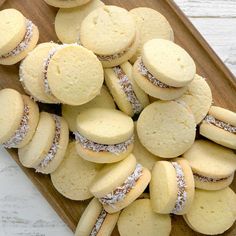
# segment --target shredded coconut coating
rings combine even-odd
[[[175,88],[173,87],[172,87],[160,81],[151,74],[145,66],[142,60],[140,59],[139,58],[138,69],[141,75],[148,79],[152,84],[158,87],[163,88]]]
[[[20,43],[21,44],[18,44],[16,48],[15,48],[11,51],[1,56],[0,55],[0,59],[4,59],[12,56],[16,56],[26,49],[28,46],[30,41],[31,41],[33,34],[33,25],[32,21],[28,20],[27,19],[26,26],[26,31],[25,35],[23,39]]]
[[[173,209],[171,213],[176,214],[184,209],[186,203],[187,197],[187,192],[185,191],[186,187],[186,184],[183,170],[181,166],[176,162],[171,162],[171,163],[175,169],[176,173],[178,189],[177,198],[174,209]]]
[[[211,115],[207,115],[204,119],[204,121],[205,121],[209,124],[215,125],[215,126],[231,133],[236,134],[236,127],[224,122],[217,119]]]
[[[138,114],[143,110],[143,106],[142,105],[138,99],[133,89],[132,83],[129,79],[127,75],[125,73],[120,66],[117,66],[113,68],[113,70],[118,78],[119,79],[119,83],[127,97],[127,99],[130,103],[134,112],[134,114]]]
[[[212,178],[200,175],[196,173],[192,174],[194,175],[194,179],[199,181],[202,182],[206,183],[208,182],[215,183],[226,180],[231,177],[231,175],[227,177],[223,178]]]
[[[132,136],[131,138],[124,142],[118,144],[110,145],[96,143],[88,139],[83,136],[77,131],[78,132],[74,132],[75,138],[83,147],[83,148],[91,150],[95,152],[109,152],[114,154],[118,154],[124,152],[128,149],[128,146],[132,144],[134,141],[134,137]]]
[[[26,105],[24,105],[24,110],[22,118],[20,123],[20,127],[16,130],[15,134],[6,142],[2,145],[6,148],[15,148],[23,141],[27,134],[29,129],[29,107]]]
[[[55,135],[52,144],[48,153],[47,154],[40,163],[36,169],[36,172],[40,172],[43,168],[46,168],[48,164],[52,161],[57,153],[59,146],[60,139],[61,135],[61,125],[60,118],[58,116],[54,115],[52,115],[54,119],[55,123]]]
[[[98,217],[94,226],[90,234],[90,236],[96,236],[101,228],[103,223],[104,222],[107,215],[107,212],[103,209]]]
[[[137,164],[135,169],[133,173],[129,176],[128,177],[123,184],[115,189],[115,190],[101,198],[98,199],[101,203],[105,205],[109,205],[114,208],[114,204],[118,202],[123,200],[129,192],[133,189],[136,184],[136,183],[142,175],[143,167],[141,164]]]

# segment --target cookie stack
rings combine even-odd
[[[168,236],[171,231],[171,216],[183,217],[188,226],[196,232],[208,235],[221,234],[230,228],[236,220],[236,195],[229,187],[233,180],[236,167],[236,119],[236,113],[220,107],[212,106],[212,92],[205,79],[196,73],[196,65],[189,53],[174,42],[174,33],[166,18],[155,10],[143,7],[133,9],[129,12],[121,7],[105,5],[100,0],[44,0],[50,5],[62,8],[58,11],[55,21],[56,33],[62,44],[48,42],[37,45],[33,50],[24,48],[24,60],[20,63],[19,74],[20,80],[25,91],[31,98],[12,89],[4,89],[0,91],[0,143],[7,148],[18,148],[19,159],[24,166],[45,174],[50,174],[53,185],[62,195],[71,200],[82,201],[93,198],[80,218],[75,236],[110,236],[117,223],[120,236],[153,235]],[[24,19],[16,10],[5,10],[0,12],[0,17],[7,11],[14,15],[10,21],[13,25],[15,18],[20,19],[13,30],[8,33],[0,45],[4,52],[9,54],[20,42],[15,39],[25,34]],[[49,104],[62,104],[62,117],[39,109],[36,101]],[[73,138],[69,144],[69,129]],[[196,131],[199,127],[200,133],[197,139]]]

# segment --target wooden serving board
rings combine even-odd
[[[175,4],[172,0],[105,0],[105,4],[111,4],[120,6],[129,9],[143,6],[155,9],[162,13],[168,20],[174,29],[175,37],[175,41],[187,50],[195,60],[198,73],[206,78],[212,90],[215,104],[236,111],[236,81],[234,77],[221,61],[194,27]],[[51,184],[50,177],[46,175],[37,174],[32,170],[22,167],[18,160],[17,152],[14,150],[8,150],[13,158],[18,164],[52,206],[58,214],[70,228],[74,232],[81,214],[85,208],[88,202],[84,202],[72,201],[65,198],[58,193]],[[42,0],[5,0],[0,0],[1,9],[8,8],[15,8],[23,12],[23,14],[34,22],[39,27],[40,33],[40,42],[54,41],[58,41],[54,29],[54,20],[57,9],[49,6]],[[23,93],[24,92],[19,82],[18,75],[19,64],[12,66],[0,66],[0,88],[11,87]],[[173,216],[172,221],[173,227],[171,236],[183,236],[201,235],[194,232],[187,227],[182,217]],[[231,229],[222,235],[236,236],[236,224]],[[231,187],[236,191],[236,179]],[[113,236],[120,235],[115,229]],[[56,108],[48,107],[49,111]]]

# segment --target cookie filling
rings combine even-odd
[[[174,209],[173,209],[171,213],[176,214],[184,209],[186,203],[187,197],[187,192],[185,191],[186,187],[186,184],[183,170],[181,166],[176,162],[171,162],[172,166],[175,168],[177,180],[178,190],[177,194],[177,198]]]
[[[32,38],[33,34],[33,25],[32,21],[28,20],[27,19],[26,26],[26,31],[25,35],[23,39],[17,47],[12,50],[12,51],[5,54],[1,56],[0,55],[0,59],[4,59],[12,56],[16,56],[26,49],[28,46]]]
[[[207,115],[204,119],[204,121],[205,121],[209,124],[211,124],[219,128],[224,129],[224,130],[234,134],[236,134],[236,127],[229,124],[225,122],[221,121],[217,119],[211,115]]]
[[[175,88],[173,87],[172,87],[160,81],[151,74],[145,66],[142,60],[140,59],[139,63],[138,64],[138,70],[140,74],[146,78],[150,82],[154,85],[161,88]]]
[[[120,201],[122,201],[126,196],[135,186],[137,182],[142,175],[143,170],[143,166],[141,164],[137,164],[135,169],[133,173],[129,176],[128,177],[123,184],[115,189],[115,190],[101,198],[99,198],[99,200],[102,204],[107,205],[114,207],[113,205]]]
[[[14,148],[16,147],[23,141],[27,134],[29,129],[29,113],[30,111],[29,106],[25,105],[24,106],[24,110],[22,118],[20,123],[20,127],[16,130],[15,134],[6,142],[2,145],[6,148]]]
[[[219,178],[213,178],[200,175],[201,174],[194,173],[193,176],[194,174],[194,179],[201,182],[208,183],[215,183],[229,179],[232,175],[228,176],[229,177]]]
[[[77,131],[78,132],[74,132],[75,138],[83,147],[83,148],[88,149],[95,152],[109,152],[114,154],[118,154],[126,151],[130,145],[134,142],[134,137],[132,136],[131,138],[124,142],[117,144],[110,145],[102,144],[97,143],[92,141],[88,139],[83,136]]]
[[[60,139],[61,135],[61,125],[60,118],[58,116],[54,115],[52,115],[54,119],[55,123],[55,135],[51,146],[49,151],[40,163],[36,169],[36,172],[40,172],[43,168],[46,168],[51,161],[55,158],[55,156],[57,153],[59,146]]]
[[[111,55],[100,55],[96,54],[96,55],[100,61],[108,61],[108,62],[113,60],[118,59],[120,58],[130,50],[135,42],[135,39],[131,44],[131,45],[126,48],[126,49],[121,52]]]
[[[101,228],[103,223],[104,222],[106,217],[108,213],[103,209],[98,217],[94,226],[90,234],[90,236],[96,236]]]
[[[134,112],[134,114],[138,114],[142,111],[143,107],[139,100],[138,99],[133,89],[132,83],[129,79],[127,75],[125,73],[120,66],[117,66],[113,68],[113,70],[118,78],[119,79],[119,83],[127,97],[127,99],[130,103]]]

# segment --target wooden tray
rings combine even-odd
[[[236,112],[236,83],[234,77],[194,27],[175,4],[172,0],[113,0],[105,0],[105,4],[112,4],[124,7],[128,9],[143,6],[150,7],[159,11],[166,17],[174,29],[175,35],[175,41],[186,49],[192,56],[196,63],[198,73],[207,78],[212,90],[215,104],[231,109]],[[22,169],[52,206],[58,214],[70,228],[74,232],[80,216],[86,206],[87,202],[78,202],[69,200],[60,195],[52,186],[49,176],[37,174],[33,171],[25,168],[21,166],[18,159],[16,150],[9,150],[9,152]],[[15,8],[23,12],[23,14],[34,22],[39,27],[40,33],[40,42],[52,41],[58,41],[54,29],[54,20],[57,9],[46,5],[43,0],[7,0],[0,9],[7,8]],[[18,65],[13,66],[0,66],[0,88],[11,87],[23,93],[24,92],[18,80]],[[199,235],[188,228],[182,218],[174,216],[172,221],[173,227],[171,235],[176,236],[182,236]],[[236,224],[231,229],[223,235],[236,236]],[[236,179],[231,187],[236,191]],[[116,229],[112,236],[120,235]],[[0,3],[5,1],[0,0]]]

